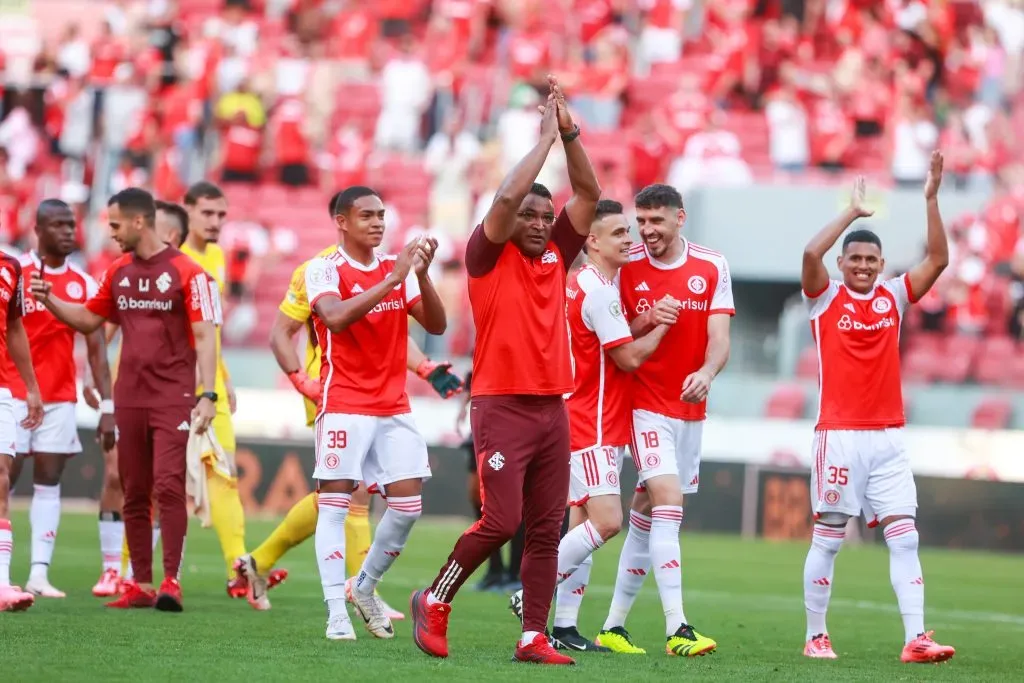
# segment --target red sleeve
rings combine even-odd
[[[468,241],[465,256],[468,276],[476,278],[483,277],[494,269],[507,243],[495,243],[487,239],[482,223],[475,228]]]
[[[564,207],[556,219],[553,228],[551,238],[561,254],[564,266],[567,272],[581,251],[587,239],[587,235],[580,235],[575,229]]]
[[[185,307],[190,323],[203,322],[219,323],[219,293],[216,284],[204,270],[189,258],[184,256],[176,261],[177,268],[182,279],[183,293],[185,300]]]
[[[7,322],[22,318],[24,308],[23,272],[20,263],[16,260],[10,259],[14,274],[13,282],[12,295],[9,301],[7,311]]]
[[[121,265],[121,259],[118,259],[106,269],[101,278],[96,293],[86,301],[84,305],[87,310],[108,320],[112,318],[114,311],[113,299],[111,291],[111,283]]]

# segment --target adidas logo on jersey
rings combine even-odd
[[[353,294],[361,293],[365,291],[364,290],[357,282],[352,288],[351,290]]]
[[[121,287],[129,287],[130,285],[130,281],[129,279],[126,275],[119,283],[120,288]]]
[[[642,281],[635,287],[635,291],[640,292],[649,292],[650,288],[646,281]]]
[[[178,425],[177,430],[180,431],[190,431],[190,427],[188,421],[184,421]]]
[[[847,303],[843,306],[852,313],[856,313],[856,309],[852,303]]]

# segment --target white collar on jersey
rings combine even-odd
[[[651,255],[647,249],[646,245],[644,245],[644,251],[651,266],[660,270],[672,270],[678,268],[687,262],[688,254],[689,244],[685,237],[680,236],[683,245],[682,254],[675,262],[667,264],[657,260]]]
[[[879,286],[877,283],[869,292],[863,293],[859,293],[853,290],[840,281],[841,286],[845,289],[850,297],[858,300],[867,301],[872,300],[875,296]]]
[[[340,244],[337,248],[338,252],[341,256],[349,265],[358,270],[365,272],[371,272],[377,268],[381,261],[379,254],[375,251],[374,254],[374,263],[367,265],[356,260],[349,255]]]
[[[63,274],[67,272],[70,267],[68,259],[65,256],[65,261],[60,267],[54,268],[48,266],[46,270],[47,273],[58,274]],[[31,250],[29,253],[30,257],[37,269],[41,269],[42,265],[41,260],[36,250]]]

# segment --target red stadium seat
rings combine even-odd
[[[807,401],[805,388],[798,384],[784,384],[776,387],[766,403],[765,410],[765,417],[784,419],[799,419],[803,417],[805,412]]]
[[[992,396],[983,399],[974,409],[971,419],[971,426],[982,429],[1004,429],[1009,427],[1012,415],[1012,404],[1004,397]]]
[[[902,376],[905,381],[923,383],[929,383],[936,380],[940,372],[939,368],[943,363],[943,357],[940,351],[927,349],[913,350],[906,353],[902,359]]]

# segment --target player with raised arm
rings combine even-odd
[[[182,594],[177,578],[187,523],[185,458],[190,424],[203,433],[215,415],[216,395],[211,391],[195,397],[196,366],[204,386],[214,386],[216,367],[215,326],[221,322],[219,291],[215,283],[193,260],[162,242],[155,231],[156,205],[150,193],[134,187],[115,194],[108,202],[108,217],[112,236],[125,253],[106,270],[96,294],[83,304],[71,303],[57,296],[52,283],[34,272],[31,279],[32,295],[63,323],[89,335],[109,320],[120,325],[123,337],[118,376],[114,388],[119,451],[118,466],[125,493],[124,518],[134,577],[125,581],[122,596],[107,605],[116,608],[153,607],[163,611],[182,611]],[[160,513],[164,577],[158,592],[152,588],[152,507],[154,499]]]
[[[609,651],[580,636],[576,623],[585,580],[574,594],[562,588],[577,571],[590,571],[582,567],[596,550],[621,530],[622,518],[619,479],[623,455],[630,438],[630,374],[652,354],[678,316],[675,306],[659,306],[659,325],[649,334],[634,341],[624,315],[617,283],[620,268],[628,262],[631,239],[621,203],[603,198],[598,204],[585,248],[588,263],[570,276],[567,285],[569,334],[574,371],[574,391],[566,403],[570,421],[570,505],[583,512],[560,542],[557,573],[558,589],[552,641],[558,649],[585,651]],[[521,589],[511,597],[512,608],[521,619]]]
[[[0,299],[3,303],[4,313],[0,317],[0,359],[9,356],[26,389],[27,416],[19,424],[15,416],[15,403],[11,389],[13,378],[6,362],[0,364],[0,611],[23,611],[34,605],[33,595],[10,583],[10,568],[13,549],[13,535],[9,517],[10,472],[11,462],[16,456],[17,428],[33,430],[42,422],[44,409],[32,362],[28,338],[22,319],[24,311],[22,270],[18,260],[0,251]]]
[[[59,526],[61,509],[60,482],[67,458],[81,453],[76,414],[77,389],[74,353],[75,330],[59,322],[29,295],[25,301],[23,318],[44,407],[43,421],[34,431],[19,427],[16,438],[18,455],[11,470],[11,487],[17,482],[25,458],[33,458],[32,472],[34,488],[30,511],[32,543],[30,576],[24,588],[38,597],[63,598],[66,594],[50,585],[48,573]],[[67,258],[76,248],[76,219],[69,206],[58,199],[45,199],[37,207],[35,229],[38,249],[23,254],[19,259],[24,281],[37,271],[68,301],[82,303],[97,292],[96,282]],[[114,420],[110,378],[103,330],[98,330],[86,337],[89,365],[99,396],[100,416],[97,437],[104,453],[114,447]],[[27,415],[27,388],[17,377],[13,362],[7,358],[7,374],[16,403],[15,418],[21,422]]]
[[[478,337],[474,353],[471,418],[482,491],[483,517],[464,533],[429,588],[414,592],[411,602],[415,642],[428,656],[448,656],[447,628],[451,602],[462,585],[495,549],[502,547],[525,521],[525,545],[521,576],[523,584],[523,632],[513,656],[518,661],[571,666],[575,660],[556,651],[544,635],[556,582],[559,539],[569,487],[570,428],[564,398],[574,387],[565,313],[567,271],[580,252],[589,234],[601,190],[557,81],[549,75],[550,93],[544,107],[539,142],[505,177],[482,224],[473,231],[466,249],[469,295]],[[563,143],[573,194],[557,218],[549,190],[535,181],[559,136]]]
[[[328,610],[327,637],[333,640],[355,639],[345,600],[351,601],[370,633],[379,638],[393,638],[394,630],[375,588],[403,549],[422,508],[422,483],[431,476],[426,444],[415,426],[406,389],[408,318],[411,314],[430,334],[443,334],[447,325],[442,302],[427,273],[437,242],[422,237],[409,243],[397,258],[376,255],[384,233],[384,204],[375,191],[365,187],[349,187],[337,203],[348,210],[337,215],[341,243],[332,255],[315,259],[306,268],[305,279],[318,345],[323,348],[321,408],[316,421],[316,464],[313,477],[318,481],[318,519],[315,537],[317,560]],[[374,540],[357,576],[346,578],[344,524],[353,491],[362,481],[385,492],[388,508],[379,525]]]
[[[667,655],[698,656],[715,650],[716,642],[694,630],[683,612],[680,539],[684,496],[698,491],[702,430],[706,414],[706,401],[712,382],[728,361],[730,346],[730,319],[735,314],[727,261],[722,255],[688,241],[679,234],[687,217],[677,189],[657,183],[643,189],[635,197],[639,232],[643,243],[631,249],[630,262],[620,270],[620,290],[634,337],[640,337],[656,327],[660,308],[669,302],[678,309],[678,323],[672,326],[653,356],[634,373],[631,450],[641,486],[632,503],[629,532],[620,557],[615,589],[608,617],[595,642],[619,652],[640,653],[625,629],[625,620],[643,580],[652,567],[665,615]]]
[[[285,297],[281,303],[270,333],[270,345],[279,366],[299,393],[303,395],[308,427],[313,427],[319,408],[321,393],[320,375],[322,351],[316,340],[305,282],[305,271],[312,259],[299,265],[293,273]],[[264,542],[249,554],[238,559],[234,568],[247,579],[249,587],[248,600],[256,610],[268,610],[271,606],[266,591],[281,581],[287,572],[272,569],[287,551],[303,542],[315,533],[318,518],[317,497],[315,491],[294,504],[282,521]],[[346,571],[351,577],[358,572],[369,550],[372,538],[369,520],[370,495],[364,485],[353,491],[348,514],[345,519],[346,550]],[[408,369],[427,381],[442,398],[447,398],[461,391],[462,381],[452,373],[450,363],[436,363],[428,359],[410,337],[408,341]],[[343,191],[331,197],[328,208],[332,221],[347,215],[351,208],[352,194],[345,195],[345,201],[341,202]],[[301,363],[293,340],[302,328],[307,328],[305,363]],[[383,601],[385,612],[392,621],[403,620],[406,616]],[[336,244],[321,251],[316,257],[327,257],[338,251]]]
[[[924,581],[918,553],[919,537],[915,522],[917,506],[916,486],[903,440],[905,420],[900,371],[899,343],[900,327],[909,306],[924,297],[949,263],[948,245],[937,197],[943,170],[943,154],[934,151],[924,189],[927,222],[926,257],[905,274],[878,282],[885,267],[880,238],[868,229],[846,233],[837,262],[843,281],[830,279],[823,257],[856,220],[873,214],[865,205],[865,179],[857,178],[849,207],[813,237],[804,250],[801,283],[819,359],[820,408],[815,432],[810,496],[815,519],[811,544],[804,567],[804,593],[807,623],[805,657],[836,659],[825,622],[832,587],[835,558],[843,542],[848,520],[863,513],[871,526],[880,525],[890,552],[890,577],[904,625],[905,643],[901,656],[903,662],[941,662],[953,657],[955,649],[935,643],[924,626]]]

